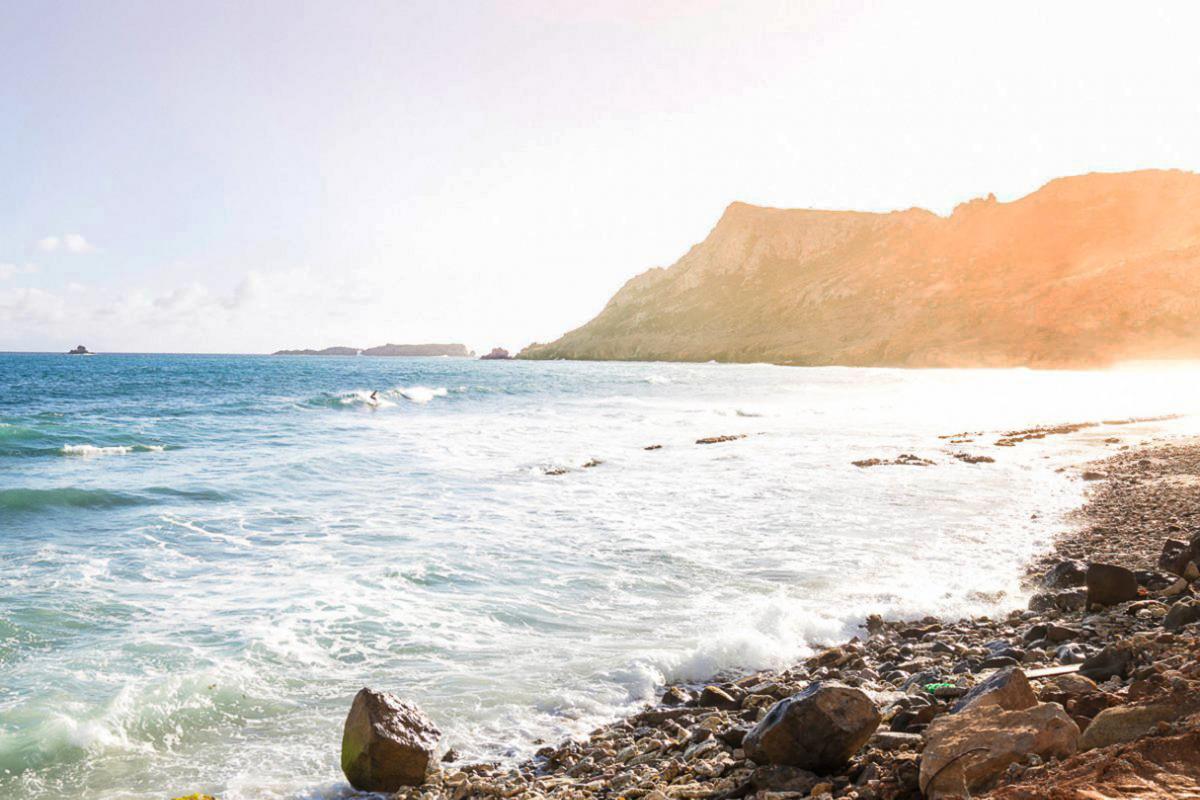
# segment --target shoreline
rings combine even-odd
[[[1068,528],[1026,566],[1026,581],[1040,587],[1026,609],[1014,609],[1004,616],[961,619],[884,620],[874,614],[860,626],[864,633],[782,670],[762,670],[734,680],[668,686],[659,703],[595,729],[587,737],[544,747],[517,767],[485,762],[432,770],[423,785],[402,790],[395,797],[463,800],[468,797],[643,798],[649,800],[839,798],[870,800],[959,796],[941,786],[958,767],[932,779],[931,795],[922,793],[922,750],[928,746],[930,723],[944,727],[955,702],[991,676],[1024,672],[1042,707],[1054,704],[1076,726],[1075,741],[1105,709],[1162,709],[1162,697],[1200,692],[1200,624],[1165,632],[1162,624],[1174,605],[1188,606],[1200,583],[1179,583],[1157,565],[1165,540],[1189,541],[1200,533],[1200,437],[1174,436],[1165,442],[1136,447],[1076,467],[1096,483]],[[842,768],[823,776],[788,766],[759,765],[747,758],[741,742],[773,705],[812,684],[832,680],[863,691],[883,716],[870,741]],[[1182,736],[1200,740],[1200,715],[1191,720],[1156,719],[1149,735],[1128,743],[1092,748],[1103,736],[1081,736],[1088,748],[1061,760],[1032,754],[1008,764],[971,796],[1027,800],[1086,797],[1083,787],[1107,784],[1097,764],[1111,766],[1121,748],[1162,749]],[[1115,605],[1087,610],[1086,562],[1114,564],[1137,572],[1139,596]],[[1138,776],[1148,793],[1127,796],[1170,798],[1200,788],[1200,752],[1187,767],[1162,767],[1157,774]],[[1114,653],[1131,653],[1116,676],[1091,663]],[[1170,705],[1184,716],[1200,710],[1187,702]],[[1073,776],[1079,790],[1064,788],[1063,776]],[[1080,676],[1081,667],[1102,681]]]

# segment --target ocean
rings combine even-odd
[[[148,800],[205,790],[226,800],[332,798],[351,795],[337,767],[341,727],[352,696],[362,685],[390,690],[421,705],[465,759],[516,760],[655,699],[665,683],[786,664],[821,644],[854,635],[864,616],[1000,613],[1023,603],[1022,564],[1065,526],[1087,490],[1077,465],[1119,448],[1195,427],[1195,418],[1091,428],[997,448],[998,433],[1031,425],[1193,413],[1197,372],[1148,368],[1101,372],[788,368],[767,365],[541,362],[333,357],[0,354],[0,797],[16,800]],[[933,460],[933,466],[855,467],[852,461],[907,453]],[[991,455],[995,463],[965,464],[954,452]],[[939,437],[963,432],[974,441],[956,444]],[[745,436],[711,445],[695,441],[713,436]]]

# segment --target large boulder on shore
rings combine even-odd
[[[943,715],[934,719],[925,732],[925,746],[922,752],[919,784],[927,800],[965,797],[993,786],[1008,766],[1034,753],[1043,758],[1070,756],[1077,751],[1080,730],[1059,704],[1043,703],[1028,709],[1007,711],[995,705],[977,706],[956,714]]]
[[[868,696],[862,691],[837,682],[829,681],[811,684],[804,691],[775,703],[764,718],[745,736],[743,747],[748,758],[760,764],[772,764],[792,766],[822,774],[837,772],[869,740],[881,721],[881,714]]]
[[[363,791],[394,792],[406,786],[421,785],[424,781],[440,737],[440,731],[419,708],[388,693],[363,688],[355,697],[344,727],[341,756],[342,770],[353,787]]]
[[[1131,741],[1154,731],[1159,723],[1172,720],[1181,714],[1181,709],[1174,706],[1159,704],[1141,706],[1116,706],[1102,710],[1085,729],[1080,741],[1080,750],[1088,750]]]
[[[1087,604],[1089,608],[1094,604],[1110,606],[1136,599],[1139,595],[1139,586],[1135,572],[1116,565],[1094,563],[1089,565],[1086,576]]]
[[[1037,705],[1038,700],[1024,672],[1018,668],[1010,667],[999,671],[971,689],[953,706],[953,712],[958,713],[974,707],[989,705],[994,705],[1006,710],[1021,710]]]

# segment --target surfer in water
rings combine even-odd
[[[378,390],[373,390],[370,395],[370,402],[375,405],[379,403],[377,395],[378,395]]]

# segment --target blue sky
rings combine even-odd
[[[391,341],[462,341],[477,349],[549,339],[591,317],[626,279],[648,267],[669,264],[705,235],[728,202],[881,210],[922,205],[945,214],[959,201],[991,192],[1010,200],[1058,175],[1155,166],[1200,169],[1200,60],[1191,38],[1200,20],[1190,4],[1033,4],[778,2],[561,3],[69,2],[10,0],[0,21],[0,349],[59,349],[82,341],[95,349],[231,352]]]

